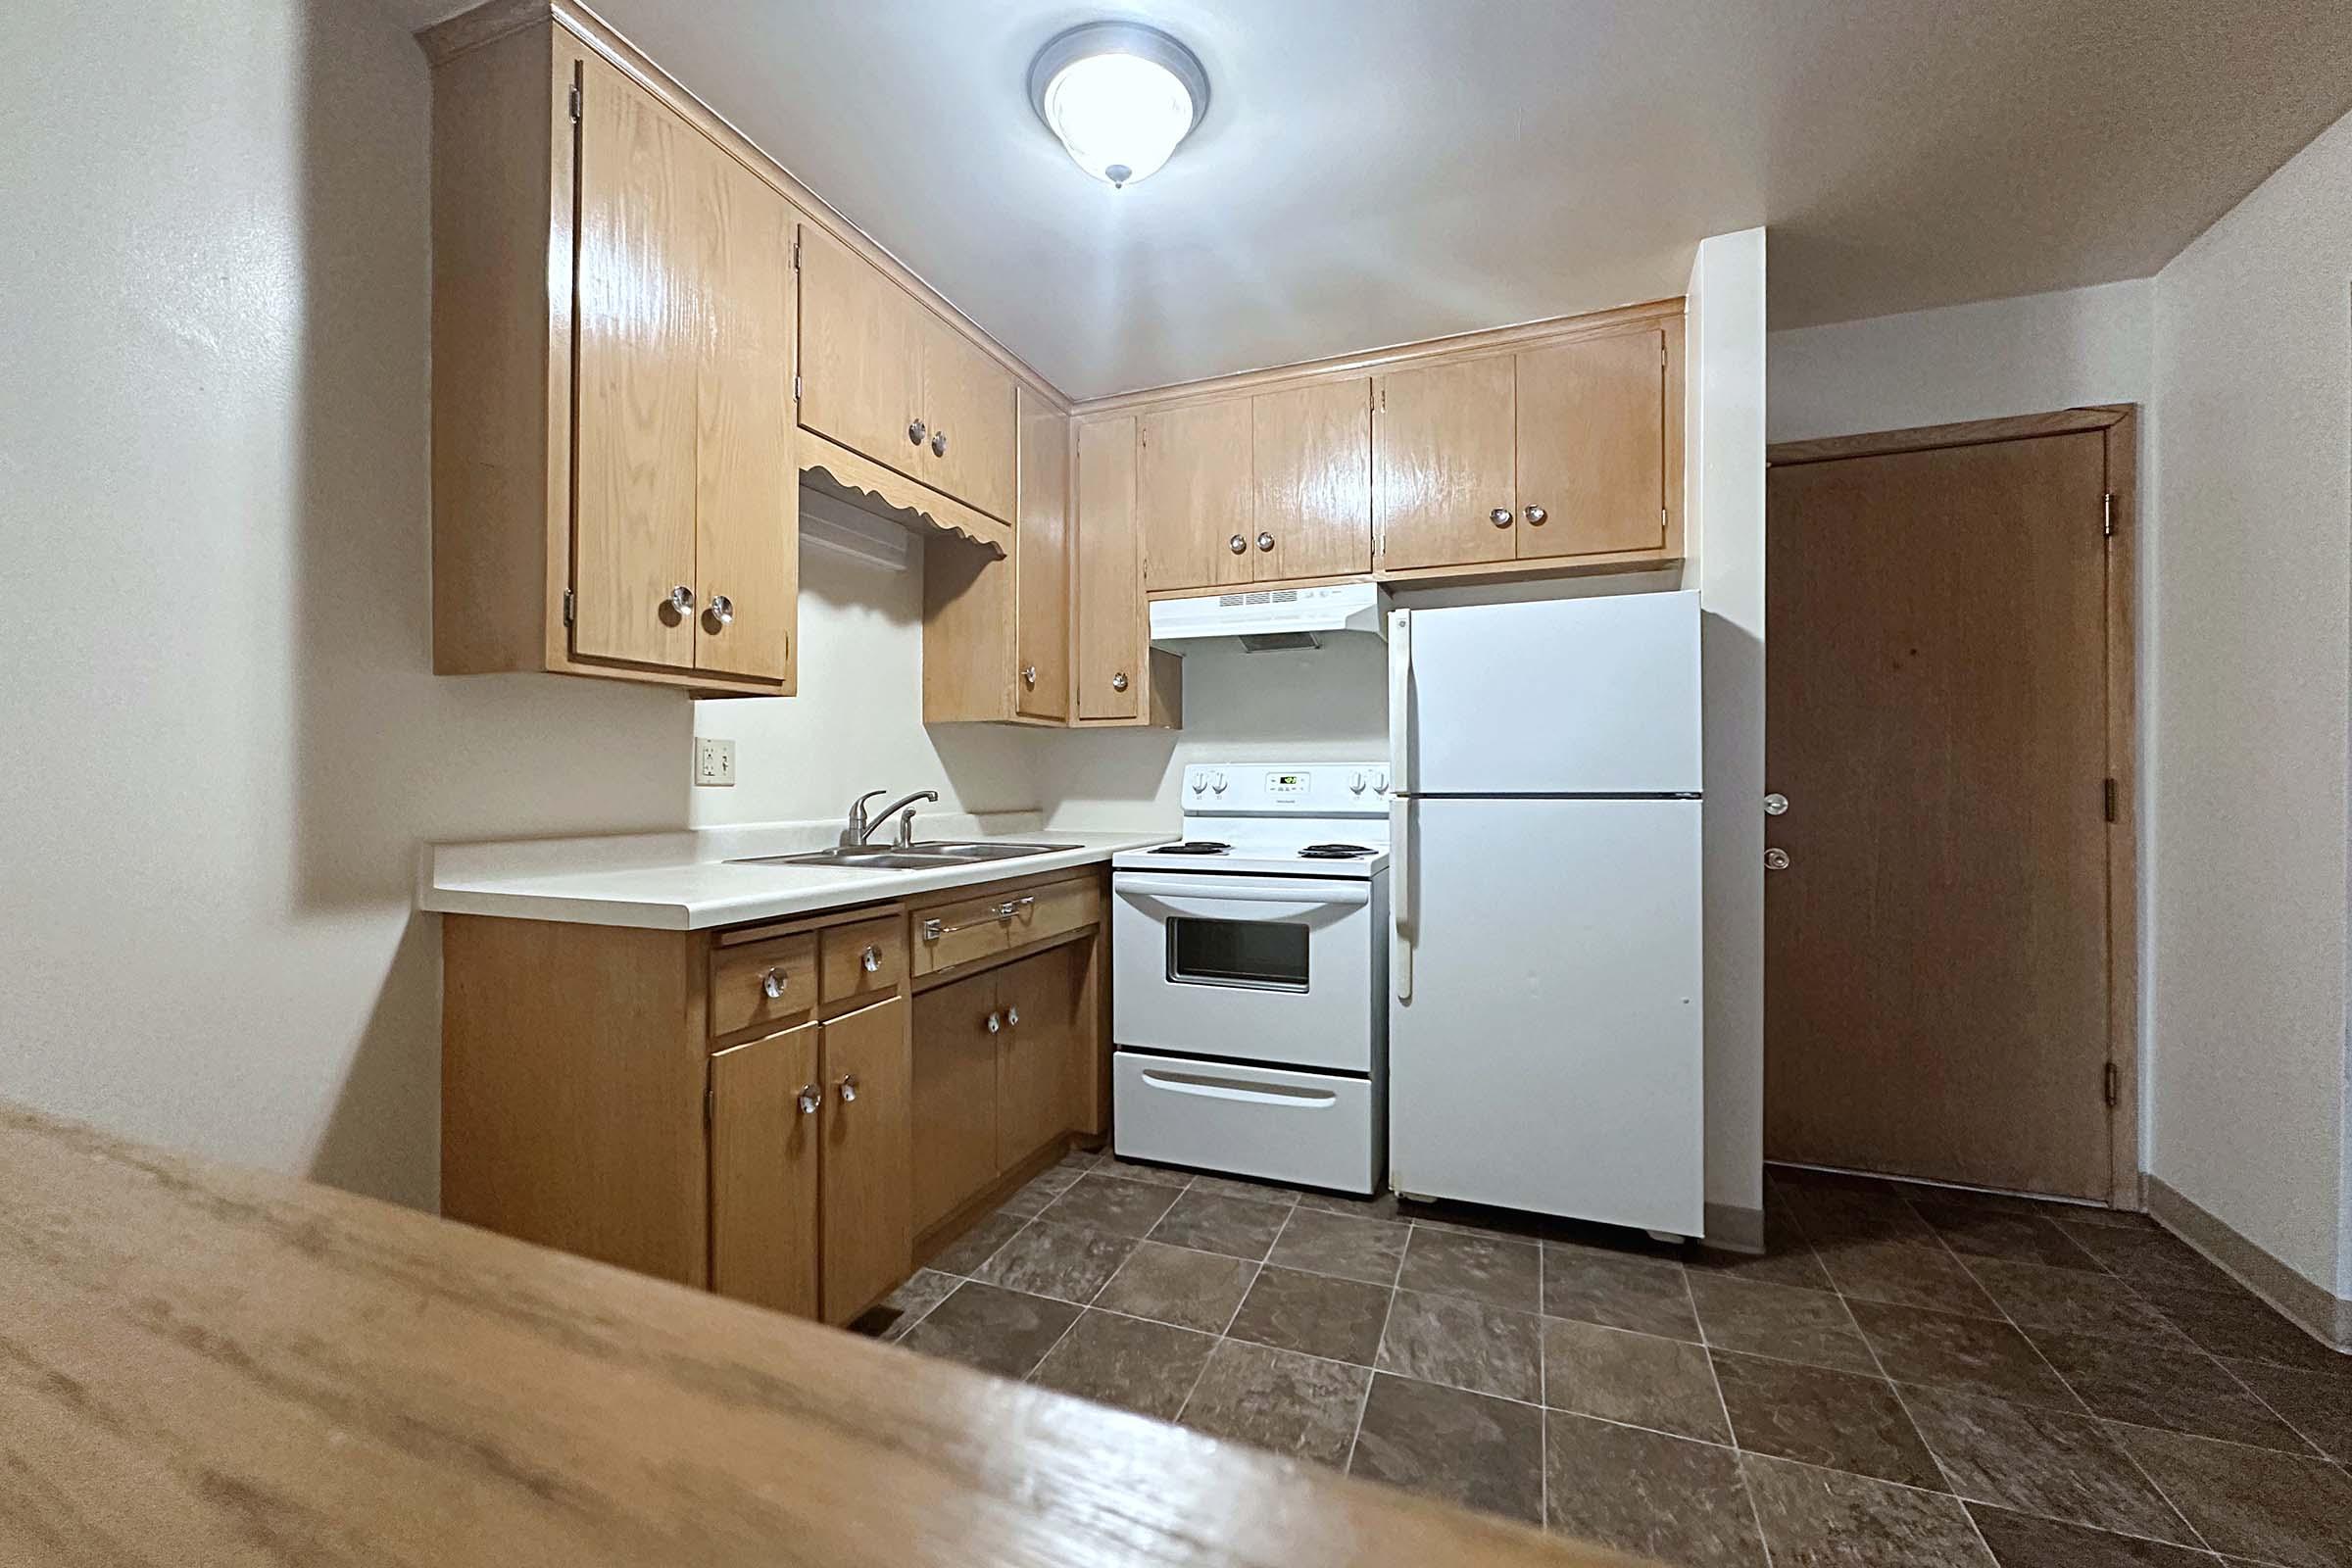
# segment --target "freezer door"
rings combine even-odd
[[[1486,1203],[1691,1236],[1703,1233],[1700,802],[1417,800],[1409,803],[1413,860],[1407,920],[1413,947],[1411,995],[1390,1000],[1392,1186],[1410,1195]]]
[[[1701,791],[1699,616],[1696,592],[1682,591],[1410,612],[1407,632],[1392,631],[1392,714],[1395,787],[1412,793],[1653,795]]]

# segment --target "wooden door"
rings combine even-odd
[[[706,307],[698,395],[696,667],[792,682],[797,612],[799,485],[792,396],[796,300],[789,259],[796,215],[784,199],[730,157],[697,138],[695,222]]]
[[[1078,421],[1076,490],[1076,702],[1079,720],[1139,717],[1148,632],[1137,530],[1137,420],[1132,415]]]
[[[1016,710],[1022,716],[1066,721],[1070,709],[1070,634],[1069,421],[1025,387],[1018,389],[1018,520],[1015,548],[1017,579],[1017,660]]]
[[[918,478],[930,454],[909,438],[910,427],[920,419],[920,353],[915,303],[888,277],[814,223],[799,224],[801,388],[799,423],[873,460]]]
[[[1516,485],[1520,512],[1516,542],[1520,559],[1658,550],[1664,543],[1666,524],[1666,346],[1661,328],[1578,339],[1516,356]]]
[[[913,1146],[923,1152],[914,1170],[911,1222],[916,1232],[927,1230],[988,1185],[998,1171],[997,1033],[987,1028],[988,1019],[999,1012],[995,976],[984,974],[918,994],[913,1001]]]
[[[818,1026],[811,1024],[715,1054],[710,1059],[710,1287],[718,1294],[805,1316],[816,1317],[819,1304],[818,1152],[816,1115],[802,1110],[803,1096],[818,1092]]]
[[[1074,1118],[1079,979],[1074,962],[1081,949],[1064,947],[1010,963],[996,973],[1004,1026],[997,1039],[997,1169],[1004,1171],[1069,1130]]]
[[[1374,448],[1382,565],[1392,569],[1501,562],[1516,559],[1517,519],[1514,463],[1515,362],[1511,355],[1497,356],[1387,374],[1377,382]]]
[[[1251,400],[1234,398],[1219,402],[1147,413],[1138,421],[1137,490],[1146,589],[1151,591],[1247,584],[1254,578],[1255,566]]]
[[[920,352],[923,416],[929,429],[919,462],[922,481],[989,514],[1013,521],[1016,500],[1016,424],[1015,382],[996,362],[939,318],[919,309],[915,312]]]
[[[825,1090],[821,1192],[823,1243],[823,1314],[832,1323],[848,1322],[905,1278],[911,1266],[912,1083],[906,1000],[896,997],[821,1024],[820,1050]]]
[[[695,128],[593,54],[584,59],[578,178],[576,366],[577,387],[572,653],[577,657],[691,669],[695,658],[695,613],[672,609],[672,590],[696,591],[697,393],[705,311],[694,228],[694,173],[708,145]]]
[[[1349,378],[1258,395],[1250,400],[1256,526],[1251,551],[1257,580],[1273,581],[1365,573],[1371,568],[1372,541],[1370,379]]]
[[[1766,875],[1766,1152],[1771,1158],[2083,1198],[2110,1197],[2110,831],[2105,814],[2110,754],[2106,437],[2086,432],[1775,466],[1769,474],[1766,787],[1788,798],[1766,838],[1788,861]]]

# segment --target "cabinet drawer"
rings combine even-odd
[[[804,933],[718,952],[711,959],[709,1021],[711,1037],[722,1038],[758,1027],[782,1027],[810,1014],[818,1000],[818,935]]]
[[[1025,890],[1005,901],[1013,906],[1008,946],[1015,948],[1056,937],[1098,922],[1101,918],[1101,889],[1094,878],[1072,880]]]
[[[913,920],[913,972],[923,975],[1005,951],[1010,944],[1011,898],[999,894],[918,911]]]
[[[864,994],[894,990],[906,974],[906,922],[903,915],[892,915],[825,929],[821,934],[819,996],[828,1004]]]

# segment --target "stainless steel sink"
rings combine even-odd
[[[1052,853],[1068,846],[1004,841],[919,841],[906,850],[886,845],[840,846],[819,851],[790,855],[741,858],[727,863],[753,863],[830,866],[891,870],[933,869]]]

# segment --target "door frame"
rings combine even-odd
[[[2117,1208],[2145,1209],[2145,1181],[2140,1166],[2140,1079],[2138,881],[2138,793],[2136,704],[2136,502],[2137,404],[2076,407],[2048,413],[1770,444],[1768,468],[2095,431],[2103,436],[2108,524],[2105,586],[2106,765],[2115,790],[2115,810],[2106,833],[2107,909],[2108,1062],[2115,1075],[2115,1099],[2110,1110],[2110,1203]]]

